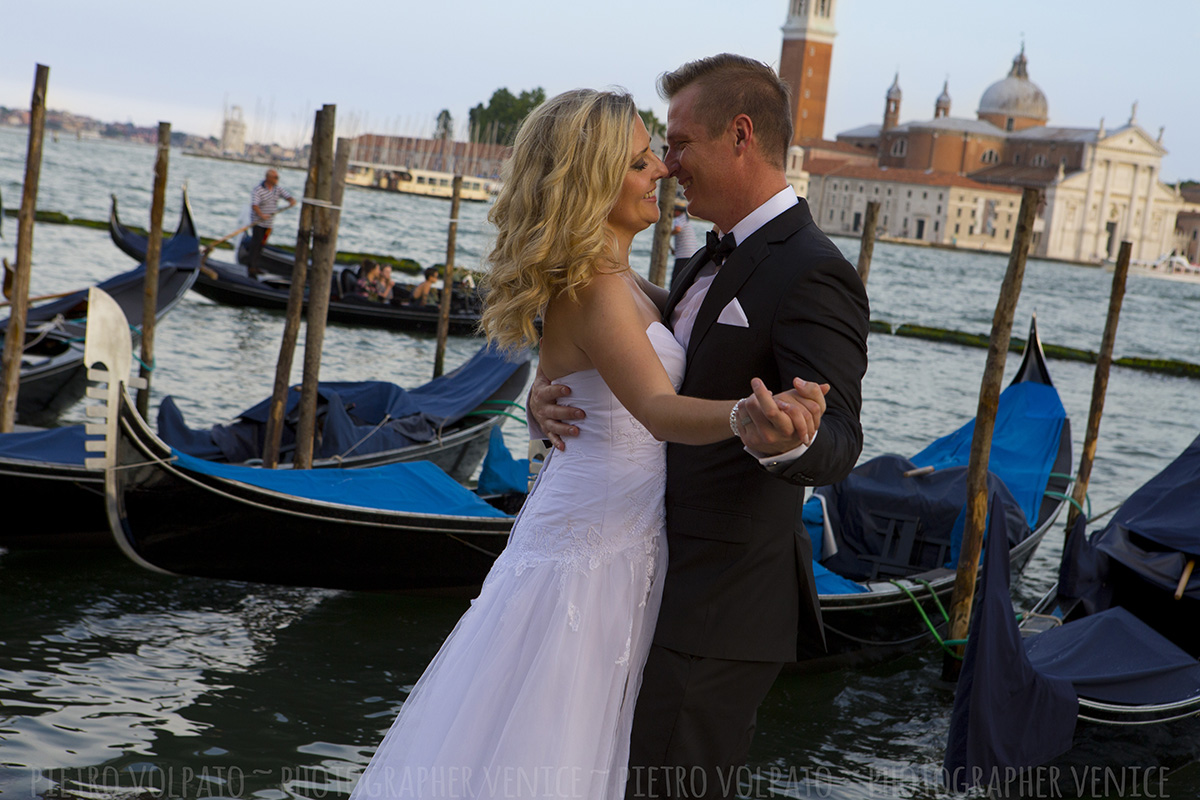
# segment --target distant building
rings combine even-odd
[[[1161,181],[1163,131],[1152,137],[1137,123],[1135,103],[1127,123],[1118,128],[1050,127],[1049,98],[1031,79],[1023,45],[1007,75],[984,90],[973,118],[953,117],[948,78],[932,106],[933,117],[901,123],[903,94],[898,72],[885,93],[882,120],[839,133],[833,143],[823,133],[837,0],[789,0],[778,73],[791,87],[795,132],[787,163],[788,181],[807,198],[819,225],[831,232],[859,234],[867,200],[881,200],[880,232],[899,238],[999,250],[1010,249],[1017,201],[1023,186],[1042,189],[1031,254],[1086,263],[1114,258],[1121,240],[1131,240],[1134,260],[1152,261],[1172,251],[1187,252],[1194,261],[1200,254],[1200,197],[1191,198]]]
[[[241,107],[235,105],[230,108],[223,122],[220,146],[222,153],[240,156],[245,154],[246,150],[245,136],[246,132],[246,126],[244,121]]]
[[[828,89],[833,40],[837,34],[834,25],[836,0],[789,0],[789,12],[783,28],[783,41],[778,75],[791,87],[794,128],[794,145],[806,138],[823,139],[826,101]]]

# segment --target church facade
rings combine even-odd
[[[803,184],[815,217],[826,232],[858,236],[868,200],[882,201],[878,232],[892,238],[997,251],[1010,250],[1021,187],[1042,189],[1031,255],[1092,264],[1114,258],[1122,239],[1133,242],[1132,258],[1151,262],[1172,251],[1183,252],[1194,232],[1187,222],[1200,213],[1200,208],[1161,180],[1161,161],[1166,152],[1161,128],[1154,137],[1138,124],[1135,105],[1126,124],[1115,128],[1050,126],[1049,99],[1031,79],[1023,46],[1008,74],[984,90],[973,117],[953,117],[948,81],[934,102],[932,118],[900,122],[903,96],[898,73],[885,93],[882,120],[839,133],[831,144],[809,125],[801,136],[800,119],[813,119],[812,93],[828,84],[828,68],[818,85],[806,71],[797,71],[785,57],[812,37],[829,43],[831,56],[836,1],[791,0],[779,73],[810,105],[797,107],[797,133],[789,160],[789,179],[797,189]],[[824,97],[820,98],[820,119],[824,120]]]

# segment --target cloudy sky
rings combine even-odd
[[[504,86],[515,92],[541,86],[550,94],[580,86],[622,86],[665,118],[653,86],[656,75],[692,58],[731,50],[777,64],[787,0],[682,0],[658,4],[635,0],[437,0],[355,0],[254,3],[214,0],[198,4],[116,0],[12,0],[3,7],[4,47],[0,49],[0,105],[27,108],[36,62],[51,66],[48,105],[103,119],[149,125],[168,120],[176,131],[217,135],[225,106],[242,106],[250,139],[290,144],[307,137],[313,113],[323,103],[337,104],[339,136],[368,132],[428,135],[438,111],[446,107],[464,132],[468,109]],[[1200,178],[1200,96],[1194,64],[1200,43],[1200,0],[1014,0],[998,5],[946,0],[839,0],[825,136],[882,119],[884,93],[898,70],[903,94],[901,121],[930,118],[944,79],[949,79],[953,116],[971,117],[986,86],[1004,77],[1024,41],[1031,78],[1048,96],[1051,125],[1120,127],[1137,101],[1137,122],[1153,136],[1165,125],[1163,179]]]

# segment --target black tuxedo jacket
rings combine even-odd
[[[734,399],[749,395],[751,378],[759,376],[774,393],[790,387],[793,377],[831,384],[817,438],[805,454],[776,475],[763,468],[734,437],[709,446],[668,445],[666,502],[669,561],[655,643],[689,654],[735,660],[794,661],[799,648],[823,647],[823,631],[812,574],[810,542],[799,521],[804,485],[825,485],[845,477],[854,466],[861,450],[861,380],[867,367],[868,304],[864,287],[856,272],[814,222],[804,198],[797,205],[777,216],[735,248],[711,284],[691,334],[681,394],[713,399]],[[708,257],[703,249],[691,259],[668,299],[666,320]],[[736,297],[748,321],[748,328],[716,322],[720,312]]]

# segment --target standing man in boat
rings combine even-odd
[[[251,198],[252,220],[253,229],[251,242],[249,246],[249,261],[248,270],[251,277],[259,275],[262,271],[258,265],[262,249],[271,232],[278,205],[278,201],[281,197],[289,202],[288,209],[296,205],[296,200],[287,190],[277,184],[279,177],[276,170],[268,169],[262,182],[253,188]]]

